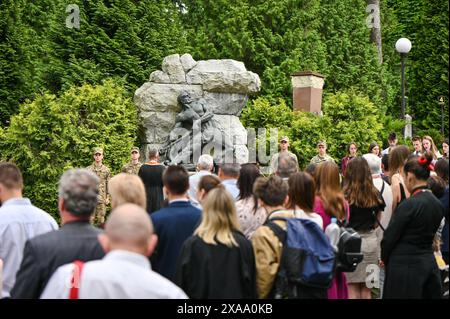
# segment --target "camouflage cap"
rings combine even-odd
[[[280,140],[280,142],[286,141],[284,142],[289,142],[289,138],[287,136],[283,136]]]
[[[98,147],[94,148],[93,155],[94,153],[94,155],[98,153],[103,154],[103,149],[99,147]]]
[[[138,147],[132,147],[130,152],[132,153],[136,151],[137,152],[139,153],[140,151]]]
[[[324,140],[320,140],[319,142],[318,140],[317,146],[323,146],[327,147],[327,145],[325,141]]]

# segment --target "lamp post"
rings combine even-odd
[[[445,101],[444,96],[440,96],[438,102],[441,108],[441,131],[443,137],[445,133],[444,130],[444,109]]]
[[[407,53],[409,53],[411,49],[412,45],[409,39],[405,38],[401,38],[395,43],[396,50],[400,53],[401,57],[401,92],[402,96],[401,103],[401,118],[404,119],[405,113],[405,103],[406,105],[405,98],[405,60]]]

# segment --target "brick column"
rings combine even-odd
[[[300,71],[292,74],[293,98],[293,109],[297,111],[305,111],[314,113],[321,114],[322,92],[325,77],[322,75],[314,72],[308,71]]]

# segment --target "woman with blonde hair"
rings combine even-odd
[[[424,149],[424,154],[430,154],[433,158],[433,163],[434,165],[437,160],[438,159],[442,157],[442,156],[438,150],[431,136],[424,136],[422,139],[423,151]]]
[[[175,283],[184,290],[189,297],[194,299],[251,298],[256,298],[255,261],[251,242],[240,232],[239,225],[233,198],[223,187],[218,187],[211,190],[202,204],[203,208],[202,221],[191,237],[186,240],[182,248],[178,264]]]
[[[406,162],[410,154],[408,147],[404,145],[401,145],[394,148],[389,154],[389,174],[391,182],[391,187],[393,196],[392,209],[392,213],[394,214],[397,207],[401,202],[410,196],[410,195],[405,185],[403,177],[403,169]]]
[[[123,173],[114,176],[110,181],[108,185],[110,196],[111,194],[111,204],[113,209],[121,205],[126,203],[130,203],[135,204],[145,209],[147,204],[145,187],[141,179],[136,175],[129,174]]]

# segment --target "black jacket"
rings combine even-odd
[[[76,260],[87,261],[100,259],[104,256],[104,252],[98,241],[97,237],[102,231],[90,225],[88,222],[77,221],[65,224],[58,230],[43,234],[30,239],[26,242],[24,250],[23,259],[19,271],[17,272],[15,285],[11,291],[11,298],[15,298],[34,299],[39,298],[51,276],[58,267]]]
[[[231,248],[219,243],[215,245],[205,243],[199,236],[193,236],[187,239],[184,243],[178,264],[176,279],[175,283],[184,290],[189,297],[195,299],[221,299],[225,298],[240,299],[250,299],[256,298],[256,275],[254,254],[251,243],[244,235],[238,232],[234,232],[234,238],[239,246]]]
[[[381,257],[385,264],[387,264],[391,256],[395,255],[399,256],[410,255],[430,255],[433,253],[432,244],[434,237],[444,215],[444,208],[438,199],[429,191],[424,191],[412,196],[401,203],[397,208],[384,234],[381,244]]]

